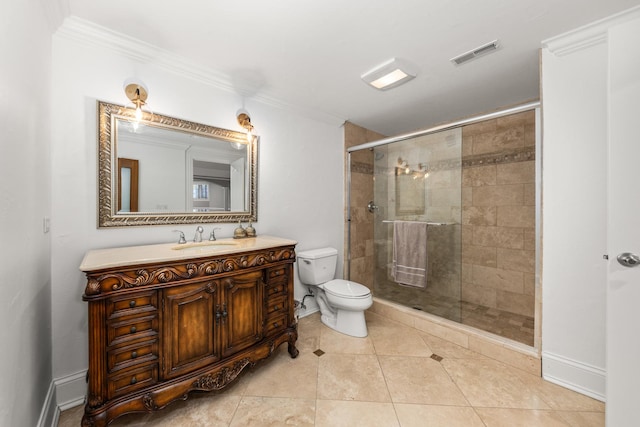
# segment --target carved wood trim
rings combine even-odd
[[[147,393],[142,397],[142,401],[145,408],[150,411],[156,411],[160,409],[160,408],[155,402],[152,397],[151,393]]]
[[[144,268],[134,266],[130,270],[101,273],[87,273],[88,281],[85,290],[85,297],[93,296],[118,290],[140,288],[151,285],[170,283],[176,281],[230,272],[267,265],[267,264],[295,259],[295,252],[293,246],[249,254],[235,255],[227,255],[218,259],[208,259],[201,261],[195,260],[171,266],[164,265],[156,267]]]
[[[107,363],[105,353],[93,353],[89,355],[87,376],[92,374],[97,377],[102,381],[94,382],[89,381],[87,392],[87,405],[91,408],[97,408],[103,405],[107,396],[107,391],[103,381]],[[106,309],[105,300],[90,305],[88,312],[88,327],[95,332],[89,336],[89,346],[92,347],[102,345],[107,339],[107,330],[101,327],[102,321],[106,316]]]
[[[107,401],[101,408],[90,408],[86,407],[82,422],[82,427],[104,427],[115,418],[127,412],[153,412],[161,410],[177,400],[187,400],[192,391],[219,391],[232,382],[248,367],[252,368],[272,356],[276,348],[280,345],[288,342],[290,357],[296,357],[298,352],[295,347],[295,343],[291,343],[292,333],[297,336],[295,329],[289,328],[280,335],[272,338],[251,349],[245,350],[245,356],[233,362],[217,367],[212,371],[190,379],[179,380],[178,384],[168,385],[160,383],[152,387],[142,394],[127,401]]]
[[[193,390],[211,391],[216,390],[220,390],[233,381],[242,371],[245,367],[256,365],[248,358],[243,358],[235,363],[231,368],[225,366],[216,374],[208,374],[201,377],[194,381],[191,388]]]

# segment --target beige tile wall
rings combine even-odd
[[[364,150],[352,153],[351,164],[344,163],[351,169],[351,224],[345,223],[345,231],[350,225],[351,235],[351,279],[373,289],[373,275],[375,270],[373,244],[374,235],[373,222],[374,216],[367,211],[367,205],[373,198],[373,151]],[[344,124],[345,157],[347,148],[385,138],[385,136],[348,122]],[[346,278],[348,241],[345,233],[344,273]],[[348,193],[345,187],[345,198]],[[347,216],[345,211],[345,222]],[[347,204],[345,199],[345,208]]]
[[[529,111],[482,122],[463,127],[463,203],[462,260],[463,264],[462,283],[462,300],[528,316],[534,316],[535,269],[535,112]]]
[[[535,285],[535,112],[529,111],[482,122],[463,127],[462,218],[462,300],[528,316],[534,316]],[[351,215],[351,279],[372,288],[375,268],[373,255],[373,216],[367,212],[366,205],[373,197],[373,152],[366,150],[352,154],[351,169],[352,186]],[[345,126],[345,148],[384,138],[384,136],[347,122]],[[345,270],[347,265],[345,249]]]

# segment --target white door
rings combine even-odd
[[[619,254],[627,252],[640,256],[640,46],[640,18],[611,28],[609,36],[609,122],[608,244],[609,264],[607,292],[607,398],[606,411],[607,427],[640,426],[640,266],[626,267],[620,264],[616,258]]]

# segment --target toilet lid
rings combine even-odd
[[[360,298],[369,296],[371,292],[368,288],[361,284],[354,282],[340,279],[336,279],[328,282],[323,285],[324,291],[339,297],[352,298]]]

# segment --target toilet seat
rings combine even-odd
[[[356,299],[369,298],[371,294],[370,289],[363,285],[358,283],[341,279],[335,279],[323,284],[323,288],[325,292],[338,297],[350,299]]]

